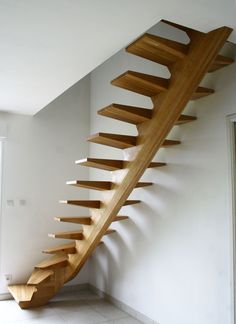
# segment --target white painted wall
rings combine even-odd
[[[161,324],[230,324],[232,310],[231,251],[232,229],[231,218],[229,161],[226,120],[227,115],[236,112],[236,64],[210,75],[204,83],[216,90],[216,94],[190,104],[185,111],[199,117],[196,122],[179,127],[175,127],[169,138],[182,140],[181,146],[160,150],[155,160],[168,162],[167,167],[145,171],[143,179],[154,182],[154,186],[143,189],[136,189],[131,198],[141,199],[144,203],[131,207],[124,207],[121,214],[130,216],[130,220],[113,224],[113,228],[117,229],[118,233],[104,239],[106,244],[97,249],[91,260],[90,275],[90,283],[157,322]],[[91,73],[91,128],[93,133],[97,131],[136,134],[134,126],[96,116],[97,110],[113,102],[151,107],[150,101],[146,98],[111,86],[109,81],[128,69],[165,76],[164,68],[128,54],[123,49]],[[122,158],[122,153],[118,150],[93,144],[90,149],[90,156],[97,157]],[[113,178],[114,174],[93,169],[91,173],[91,179]],[[159,26],[153,28],[152,32],[159,32],[181,40],[182,36]],[[98,194],[91,193],[91,197],[98,197]]]
[[[12,274],[14,283],[25,283],[35,265],[48,256],[41,254],[42,249],[57,245],[66,240],[56,240],[47,237],[47,233],[75,228],[73,224],[59,223],[53,220],[54,216],[80,215],[85,212],[82,208],[59,205],[59,199],[73,199],[80,198],[85,200],[88,196],[88,192],[67,186],[64,182],[78,178],[87,180],[88,172],[86,168],[79,167],[74,164],[75,159],[86,157],[88,153],[88,145],[85,140],[89,133],[89,77],[86,77],[58,98],[39,113],[33,117],[13,114],[0,113],[1,125],[6,126],[7,132],[7,138],[4,142],[3,157],[3,186],[0,243],[1,248],[0,259],[0,294],[6,291],[5,281],[3,277],[4,274]],[[88,282],[88,271],[86,266],[77,278],[70,284]],[[19,199],[27,200],[25,206],[19,206]],[[14,207],[7,206],[7,200],[14,200]]]

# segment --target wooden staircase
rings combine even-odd
[[[124,150],[132,147],[132,157],[131,161],[120,160],[89,158],[76,161],[78,165],[112,171],[124,169],[125,170],[119,182],[99,181],[83,181],[79,180],[69,181],[68,184],[77,187],[105,191],[110,191],[110,198],[103,201],[97,200],[63,200],[61,203],[86,207],[91,209],[91,216],[65,217],[56,217],[56,221],[72,223],[82,226],[71,232],[62,232],[48,235],[51,237],[71,240],[65,244],[42,251],[53,256],[44,260],[36,266],[27,283],[23,285],[12,285],[8,288],[21,308],[28,308],[42,305],[55,295],[64,284],[75,277],[91,254],[102,241],[103,236],[114,233],[110,226],[112,222],[125,220],[129,217],[117,215],[123,206],[139,203],[139,200],[127,200],[133,189],[151,185],[151,183],[139,181],[141,177],[147,168],[162,167],[165,163],[151,161],[160,148],[180,144],[180,141],[165,139],[174,125],[178,125],[195,121],[196,117],[182,114],[183,110],[188,102],[212,94],[214,90],[199,86],[205,74],[231,64],[233,60],[218,54],[232,30],[226,26],[207,33],[204,33],[166,21],[162,21],[187,33],[190,40],[189,44],[183,44],[146,33],[126,48],[127,52],[166,66],[169,70],[171,75],[170,80],[134,71],[127,71],[111,82],[115,86],[150,97],[153,103],[153,109],[149,109],[118,104],[114,103],[102,109],[98,113],[103,116],[116,119],[137,126],[138,136],[133,136],[122,134],[99,133],[89,137],[88,141],[117,148]]]

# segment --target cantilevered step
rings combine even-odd
[[[65,204],[74,205],[83,207],[99,209],[101,208],[101,202],[98,200],[63,200],[59,201],[60,203]]]
[[[38,285],[43,283],[49,280],[54,273],[53,270],[49,270],[35,269],[32,273],[27,283],[27,285]]]
[[[203,87],[198,87],[195,93],[193,94],[192,99],[193,100],[199,99],[203,97],[207,96],[214,93],[214,90],[212,89],[207,88]]]
[[[123,206],[126,206],[136,204],[141,202],[141,200],[126,200],[126,201]]]
[[[107,190],[111,190],[115,184],[115,183],[108,181],[86,181],[78,180],[74,180],[72,181],[68,181],[67,183],[68,185],[72,185],[78,187],[89,189],[100,190],[102,191]],[[149,186],[153,184],[150,182],[138,182],[135,188],[136,188],[144,187]]]
[[[90,216],[83,216],[81,217],[55,217],[54,220],[61,222],[65,222],[78,224],[85,225],[91,225],[91,223],[92,221]]]
[[[126,168],[129,161],[122,160],[106,159],[90,158],[86,158],[84,159],[78,160],[74,163],[84,166],[91,167],[108,171],[114,171]],[[148,168],[152,168],[165,166],[166,164],[167,163],[155,162],[151,162]]]
[[[111,84],[131,91],[150,97],[152,97],[160,93],[160,92],[167,91],[169,82],[168,79],[163,78],[146,74],[132,71],[127,71],[115,79],[111,81]]]
[[[177,42],[157,36],[146,33],[126,48],[126,51],[130,53],[144,58],[163,65],[169,66],[179,60],[184,58],[187,54],[188,50],[188,45]],[[230,58],[220,55],[218,55],[208,71],[208,72],[212,72],[216,70],[231,64],[235,61]]]
[[[74,254],[78,251],[76,251],[76,247],[75,242],[71,242],[73,243],[66,244],[51,248],[43,250],[43,253],[50,254],[58,254],[63,253],[70,254]]]
[[[235,62],[234,61],[232,58],[230,58],[220,55],[218,55],[208,71],[209,72],[213,72],[219,69],[227,66]]]
[[[56,255],[43,261],[34,267],[37,269],[52,269],[65,267],[67,264],[68,260],[66,255]]]
[[[126,48],[126,51],[132,54],[137,55],[146,59],[168,66],[180,59],[183,59],[186,55],[188,50],[188,46],[177,42],[160,37],[156,36],[146,33]]]
[[[113,86],[114,85],[130,91],[132,91],[146,96],[151,97],[155,96],[161,92],[168,90],[168,80],[154,76],[141,73],[132,71],[128,71],[118,77],[111,82]],[[207,88],[199,87],[193,95],[191,99],[194,100],[210,94],[215,91]]]
[[[99,200],[93,201],[89,201],[95,203],[92,205],[91,203],[89,206],[81,205],[81,201],[79,200],[64,200],[59,202],[66,204],[71,204],[73,205],[86,207],[93,208],[98,208],[98,210],[101,206],[102,202]],[[124,205],[128,205],[133,204],[140,202],[140,200],[127,200]]]
[[[153,110],[149,109],[131,106],[116,104],[114,103],[98,111],[98,114],[103,116],[112,118],[118,120],[136,125],[137,125],[144,122],[149,120],[152,118]],[[176,124],[182,124],[186,123],[191,122],[197,119],[196,117],[192,116],[185,115],[181,115]]]
[[[89,216],[85,216],[87,217],[55,217],[54,219],[60,222],[66,222],[78,224],[85,225],[91,225],[92,223],[92,218]],[[128,219],[128,216],[119,216],[119,215],[112,221],[119,221],[123,220]]]
[[[102,133],[98,133],[89,137],[87,140],[94,143],[105,145],[112,147],[121,149],[125,149],[131,147],[136,146],[137,141],[137,137],[135,136],[131,136],[118,134]],[[165,140],[162,146],[165,147],[173,145],[176,145],[181,143],[180,141],[172,140]]]
[[[112,229],[108,229],[105,233],[104,235],[108,235],[112,234],[116,232],[116,230]]]
[[[34,293],[37,292],[37,288],[34,286],[26,285],[22,285],[18,284],[20,285],[9,285],[8,288],[10,292],[13,296],[17,303],[29,302],[32,298]]]
[[[81,230],[76,230],[78,231],[73,231],[61,232],[48,234],[49,237],[55,238],[68,239],[79,240],[83,240],[84,236],[83,235],[83,231]]]

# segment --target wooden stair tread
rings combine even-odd
[[[63,204],[66,204],[79,206],[83,207],[99,209],[101,206],[101,202],[98,200],[60,200],[59,202]]]
[[[130,53],[152,61],[164,65],[169,66],[178,60],[183,59],[186,55],[188,51],[188,45],[173,41],[173,40],[166,39],[159,36],[153,35],[146,33],[139,38],[127,47],[126,51]],[[233,59],[220,55],[218,55],[208,71],[208,72],[212,72],[228,65],[232,64],[234,61]]]
[[[50,248],[43,250],[43,253],[50,254],[66,253],[67,254],[75,254],[76,252],[76,246],[75,242],[72,242],[72,243],[61,245],[56,247]]]
[[[31,275],[27,283],[27,285],[37,285],[41,284],[50,279],[50,277],[54,274],[53,270],[46,270],[38,269],[34,269],[34,270]]]
[[[90,189],[99,190],[111,190],[111,188],[113,183],[109,181],[93,181],[87,180],[89,181],[76,180],[72,180],[74,181],[67,181],[68,186],[69,185],[72,185],[78,187]]]
[[[152,109],[143,108],[131,106],[116,104],[114,103],[98,111],[98,114],[104,116],[123,121],[133,124],[137,125],[141,123],[151,119],[152,117],[152,113],[153,113]]]
[[[131,136],[118,134],[104,133],[98,133],[93,135],[88,138],[88,141],[98,144],[106,145],[109,146],[121,149],[125,149],[136,145],[137,140],[137,136]],[[162,146],[165,147],[173,145],[176,145],[181,143],[180,141],[172,140],[165,140]]]
[[[122,88],[131,91],[150,97],[152,97],[168,89],[168,85],[169,81],[167,79],[142,73],[132,71],[128,71],[111,81],[111,84]]]
[[[209,88],[202,87],[198,87],[194,94],[193,93],[192,100],[195,100],[209,95],[214,93],[214,90]]]
[[[110,146],[115,148],[124,149],[132,147],[136,145],[137,138],[136,136],[124,135],[118,134],[104,133],[100,132],[89,137],[87,140],[94,143],[99,144]]]
[[[83,232],[82,230],[79,230],[75,231],[69,231],[63,232],[51,233],[47,235],[50,237],[55,238],[68,239],[79,240],[83,240]]]
[[[86,159],[81,159],[76,161],[75,163],[84,166],[91,167],[100,169],[108,171],[114,171],[122,169],[125,169],[129,161],[121,160],[108,159],[90,158],[84,158]],[[166,165],[166,163],[156,162],[151,162],[148,168],[161,167]]]
[[[113,222],[126,220],[130,218],[127,216],[118,216],[120,215],[116,216],[114,220],[113,221]]]
[[[127,71],[112,81],[112,85],[114,85],[130,91],[132,91],[149,97],[153,97],[160,93],[160,92],[168,90],[168,80],[154,76],[141,73],[132,71]],[[195,100],[208,95],[213,94],[215,90],[202,87],[198,87],[196,91],[193,94],[191,100]]]
[[[116,230],[112,229],[108,229],[105,233],[104,235],[108,235],[112,234],[116,232]]]
[[[122,205],[125,206],[136,204],[141,202],[141,200],[126,200],[126,202]]]
[[[93,181],[87,180],[89,181],[78,180],[74,180],[72,181],[68,181],[67,184],[72,185],[78,187],[89,189],[100,190],[112,190],[115,185],[116,184],[110,181]],[[152,183],[150,182],[138,182],[135,188],[143,187],[152,185]]]
[[[91,225],[92,221],[91,217],[89,216],[85,216],[87,217],[55,217],[55,220],[62,222],[67,222],[71,223],[87,225]],[[119,215],[113,220],[115,221],[124,220],[130,218],[127,216],[119,216]]]
[[[146,33],[135,41],[130,45],[126,49],[126,51],[132,54],[137,55],[144,58],[155,62],[164,65],[168,66],[180,59],[182,59],[186,56],[188,49],[187,45],[157,36]]]
[[[153,110],[151,109],[137,107],[124,105],[116,104],[112,104],[98,111],[98,114],[107,117],[111,118],[136,125],[137,125],[144,122],[149,120],[152,118]],[[193,116],[181,115],[176,123],[177,124],[181,124],[189,122],[196,120],[196,117]]]
[[[42,262],[35,266],[36,269],[49,269],[65,267],[67,265],[68,261],[68,259],[66,255],[54,255],[54,256],[42,261]]]
[[[54,219],[57,221],[62,222],[66,222],[78,224],[85,225],[91,225],[91,217],[89,216],[85,216],[83,217],[55,217]]]
[[[229,65],[233,63],[234,63],[234,59],[230,58],[220,55],[218,55],[208,71],[209,72],[213,72],[219,69]]]
[[[31,301],[32,298],[34,293],[37,292],[37,288],[34,286],[18,284],[19,285],[10,285],[9,284],[8,289],[13,296],[15,300],[19,303],[22,301],[27,302],[27,301]]]

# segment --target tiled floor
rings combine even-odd
[[[67,323],[70,324],[95,324],[99,323],[116,324],[136,324],[141,323],[124,312],[115,307],[106,301],[105,301],[89,291],[80,291],[76,292],[73,292],[61,294],[52,299],[48,305],[36,309],[28,310],[21,310],[19,306],[12,300],[6,301],[0,301],[0,324],[57,324]]]

